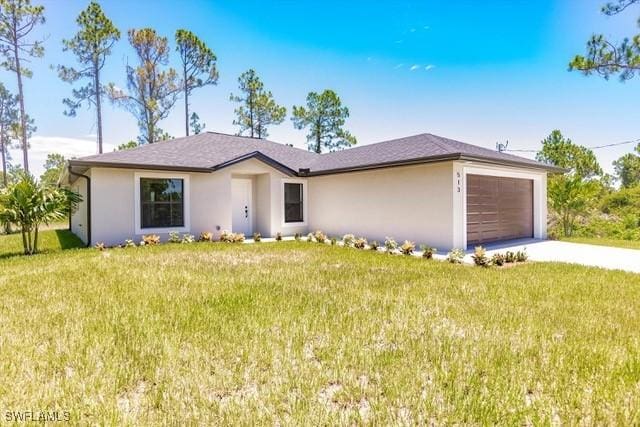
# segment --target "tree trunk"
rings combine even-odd
[[[39,229],[39,225],[36,225],[35,228],[34,235],[34,239],[32,249],[32,253],[37,253],[38,249],[38,239]]]
[[[321,153],[321,139],[319,130],[316,134],[316,145],[315,152],[319,154]]]
[[[18,92],[20,108],[21,136],[24,168],[27,173],[29,171],[28,156],[27,129],[27,123],[24,103],[24,99],[22,77],[20,65],[20,60],[17,43],[14,44],[14,53],[18,86]]]
[[[250,135],[253,139],[254,135],[254,123],[253,114],[254,116],[253,107],[253,94],[249,94],[249,105],[250,125]]]
[[[185,91],[185,128],[186,136],[189,136],[189,112],[188,95],[189,95],[187,79],[187,73],[186,64],[184,64],[183,71],[183,76],[185,88],[184,93]]]
[[[28,245],[25,230],[24,228],[21,228],[21,231],[23,243],[23,250],[25,255],[28,255]]]
[[[4,188],[6,188],[8,183],[7,174],[6,160],[5,143],[3,139],[1,142],[0,140],[0,147],[2,166],[3,180],[3,184]]]
[[[96,96],[96,103],[97,125],[97,133],[98,153],[101,154],[103,153],[103,139],[102,130],[101,95],[101,91],[99,75],[100,70],[99,65],[97,59],[94,62],[94,88]]]

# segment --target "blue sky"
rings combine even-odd
[[[640,138],[640,111],[637,107],[640,78],[625,83],[567,72],[567,64],[573,55],[584,52],[586,41],[594,31],[616,39],[639,32],[635,22],[640,14],[640,6],[614,18],[599,13],[603,0],[564,1],[534,0],[432,2],[254,1],[114,1],[101,1],[102,7],[124,34],[105,67],[103,79],[125,87],[125,63],[136,61],[126,41],[126,29],[150,26],[171,39],[177,28],[188,28],[208,43],[219,57],[220,83],[194,92],[192,106],[210,130],[235,133],[232,123],[235,105],[229,101],[229,94],[236,91],[238,75],[249,68],[255,68],[278,102],[291,111],[291,105],[301,105],[310,90],[335,89],[352,112],[346,127],[364,144],[424,132],[429,132],[494,149],[496,141],[510,140],[510,149],[538,149],[542,139],[557,127],[576,142],[589,146]],[[38,130],[32,141],[32,170],[38,174],[48,151],[58,151],[68,155],[92,154],[95,150],[95,123],[93,111],[82,110],[76,118],[64,117],[62,100],[72,88],[58,79],[51,66],[60,63],[68,64],[73,58],[61,50],[61,39],[73,36],[76,16],[89,2],[74,0],[45,0],[47,22],[40,33],[47,37],[45,58],[33,61],[34,77],[25,83],[27,109],[37,122]],[[139,130],[132,115],[107,104],[104,114],[104,137],[108,148],[136,137]],[[305,132],[294,129],[289,118],[281,125],[270,128],[270,139],[305,147]],[[630,145],[595,151],[604,168],[611,171],[611,161],[634,148]],[[180,137],[183,131],[180,101],[171,116],[160,125],[171,134]],[[15,77],[3,71],[0,78],[9,88],[15,88]]]

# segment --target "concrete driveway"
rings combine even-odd
[[[486,245],[487,252],[489,256],[496,252],[516,251],[526,249],[530,260],[537,261],[564,262],[611,269],[616,269],[640,273],[640,250],[619,248],[566,242],[546,240],[525,239]],[[472,262],[470,255],[474,252],[471,248],[464,260]]]

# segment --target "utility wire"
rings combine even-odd
[[[599,149],[629,144],[636,143],[640,142],[640,137],[639,139],[631,140],[615,143],[607,144],[598,146],[588,147],[585,148],[593,150],[595,149]],[[522,149],[507,149],[503,151],[516,152],[536,153],[540,150]]]

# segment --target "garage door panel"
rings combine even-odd
[[[533,182],[530,180],[490,176],[467,175],[467,239],[468,245],[472,245],[494,241],[529,237],[533,236]]]

